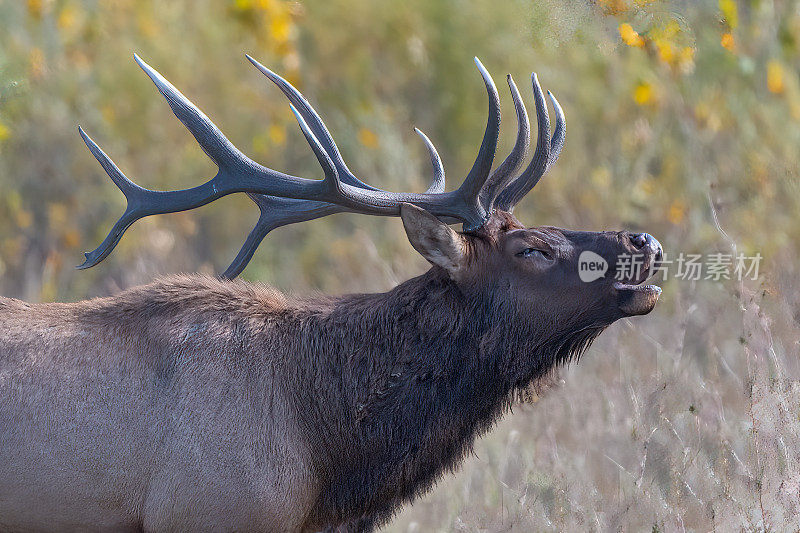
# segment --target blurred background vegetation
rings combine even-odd
[[[216,1],[78,0],[0,0],[0,293],[33,301],[72,300],[111,293],[161,274],[183,271],[222,272],[257,218],[257,209],[242,195],[229,196],[197,211],[145,219],[135,224],[112,255],[93,270],[75,271],[84,251],[96,247],[124,208],[124,200],[82,143],[75,129],[80,123],[135,182],[150,188],[186,188],[212,177],[214,168],[131,58],[136,51],[198,105],[250,157],[273,168],[313,178],[321,173],[281,94],[243,58],[246,51],[296,84],[321,112],[355,174],[375,185],[392,190],[425,190],[430,172],[424,148],[411,129],[417,125],[433,139],[444,159],[451,187],[459,184],[475,157],[485,123],[486,95],[471,58],[477,55],[497,79],[506,118],[498,160],[514,141],[513,109],[502,75],[513,73],[532,111],[529,75],[533,69],[566,109],[568,136],[560,161],[515,212],[523,222],[586,229],[640,229],[657,235],[670,255],[735,251],[764,256],[758,281],[665,281],[662,302],[650,317],[620,323],[602,337],[579,364],[562,372],[563,381],[533,406],[522,406],[479,444],[465,468],[401,514],[388,529],[398,531],[612,529],[666,531],[689,529],[797,530],[800,510],[800,389],[798,385],[800,188],[800,2],[784,0],[598,0],[594,2],[439,0]],[[407,243],[398,219],[338,215],[274,231],[266,240],[243,275],[291,291],[380,291],[426,268]]]

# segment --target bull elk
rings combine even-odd
[[[106,258],[132,223],[146,216],[194,209],[231,193],[246,192],[261,210],[260,219],[231,265],[219,279],[195,275],[170,277],[108,297],[73,303],[30,304],[0,297],[0,530],[291,531],[369,531],[387,522],[396,510],[460,463],[478,437],[508,409],[516,393],[558,365],[577,359],[601,331],[620,318],[649,313],[655,305],[661,289],[644,283],[649,271],[619,279],[618,256],[641,253],[647,268],[661,259],[661,244],[646,233],[573,231],[547,226],[524,228],[511,211],[558,159],[565,137],[565,119],[557,100],[550,95],[556,118],[552,134],[545,97],[534,74],[532,80],[538,132],[533,158],[522,171],[531,134],[526,109],[511,76],[507,76],[519,126],[512,152],[492,171],[500,124],[499,94],[488,72],[475,60],[489,95],[489,117],[477,158],[460,187],[446,192],[443,166],[434,146],[421,131],[433,165],[433,181],[425,193],[393,193],[365,184],[349,170],[323,121],[297,88],[248,56],[249,60],[287,96],[300,127],[323,170],[324,179],[298,178],[260,165],[241,153],[204,114],[154,69],[134,57],[219,170],[213,179],[192,189],[152,191],[132,183],[81,128],[80,134],[96,159],[127,198],[127,209],[100,246],[86,255],[85,269]],[[292,298],[266,286],[234,280],[270,229],[339,212],[400,217],[412,246],[432,264],[431,269],[385,293]],[[578,275],[579,255],[589,250],[610,264],[607,275],[586,283]],[[448,226],[463,223],[460,233]]]

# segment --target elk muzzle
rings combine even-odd
[[[659,241],[647,233],[629,233],[628,238],[634,251],[631,257],[639,257],[643,260],[635,269],[631,269],[633,277],[626,282],[616,280],[613,285],[620,310],[627,316],[643,315],[652,311],[661,293],[661,288],[655,285],[643,283],[654,274],[655,269],[663,258],[663,250]]]

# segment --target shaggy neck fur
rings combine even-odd
[[[568,332],[500,298],[492,299],[492,289],[479,296],[468,297],[437,267],[425,274],[402,284],[386,294],[352,295],[325,301],[301,321],[295,349],[311,358],[301,378],[308,384],[325,383],[324,388],[304,387],[298,401],[307,439],[318,453],[314,458],[316,468],[325,480],[318,507],[319,523],[334,523],[360,516],[380,522],[390,518],[399,505],[426,491],[444,471],[453,470],[470,450],[475,438],[487,430],[512,403],[515,392],[551,370],[554,366],[579,355],[600,332],[600,327]]]

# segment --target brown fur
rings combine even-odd
[[[611,259],[630,248],[623,233],[586,233],[547,228],[525,229],[509,214],[499,213],[477,234],[458,236],[462,246],[451,247],[450,259],[464,255],[452,272],[438,266],[386,293],[292,299],[264,285],[192,275],[170,277],[108,297],[70,304],[30,304],[0,297],[0,531],[86,529],[318,531],[327,527],[367,531],[389,519],[400,505],[428,489],[443,472],[456,468],[478,435],[489,429],[518,393],[562,363],[577,357],[608,324],[623,316],[606,279],[587,284],[574,279],[578,251],[588,248]],[[550,266],[518,258],[517,249],[526,243],[550,249],[557,261]],[[437,238],[450,238],[437,227]]]

